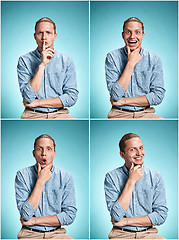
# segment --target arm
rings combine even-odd
[[[30,103],[34,101],[34,99],[38,98],[38,93],[41,87],[41,84],[44,73],[45,68],[48,63],[49,63],[50,59],[54,57],[54,50],[52,49],[44,49],[45,47],[44,45],[41,55],[41,64],[40,62],[39,66],[36,66],[37,70],[33,77],[31,72],[28,68],[28,63],[31,64],[31,63],[28,58],[26,63],[26,61],[23,57],[19,58],[17,69],[18,75],[18,79],[21,93],[23,98],[26,102]]]
[[[111,221],[114,227],[115,226],[123,227],[126,226],[136,226],[134,227],[139,226],[139,227],[146,226],[151,226],[153,225],[150,219],[147,215],[143,216],[137,217],[124,218],[126,217],[122,218],[122,220],[118,222],[114,221],[116,220],[111,219]]]
[[[111,98],[117,101],[122,97],[125,96],[125,92],[128,88],[131,78],[133,70],[135,66],[141,59],[140,53],[140,49],[138,48],[132,52],[131,52],[129,47],[127,47],[128,55],[128,61],[123,72],[121,73],[119,69],[117,69],[115,61],[115,57],[111,56],[113,55],[108,54],[106,59],[105,66],[106,74],[106,78],[108,89],[110,93]]]
[[[34,209],[37,210],[41,197],[41,196],[45,182],[46,183],[52,176],[50,169],[51,170],[53,164],[50,164],[43,169],[41,171],[41,167],[39,162],[38,165],[38,178],[34,188],[32,192],[32,193],[28,199],[29,202]]]
[[[112,218],[116,221],[119,222],[125,216],[126,212],[129,207],[132,195],[133,189],[135,184],[143,175],[143,173],[139,166],[135,166],[132,164],[130,169],[130,173],[129,178],[126,183],[124,188],[123,191],[119,192],[119,188],[115,183],[115,179],[113,179],[108,173],[106,176],[104,184],[105,194],[106,201],[108,209]]]
[[[22,224],[22,225],[26,225],[30,226],[34,225],[49,226],[59,226],[61,225],[56,215],[52,215],[54,216],[37,217],[32,217],[29,221],[25,221],[21,216],[20,220]]]
[[[42,107],[55,108],[59,108],[63,107],[63,105],[59,97],[55,97],[57,98],[41,99],[35,99],[33,102],[29,103],[27,103],[24,99],[23,102],[24,106],[27,107]]]
[[[134,97],[130,97],[124,98],[123,96],[120,100],[116,101],[114,101],[111,97],[110,99],[112,106],[121,106],[125,105],[136,106],[150,106],[150,105],[145,95],[144,96]]]

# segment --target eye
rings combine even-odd
[[[143,150],[143,146],[141,146],[140,149]]]
[[[52,149],[49,147],[46,149],[49,151]]]
[[[37,146],[36,151],[40,151],[41,149],[42,148],[38,147]]]
[[[134,151],[134,148],[131,148],[130,151]]]

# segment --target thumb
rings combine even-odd
[[[128,55],[131,53],[130,48],[129,46],[126,46],[127,48]]]
[[[134,167],[134,164],[132,162],[130,169],[131,171]]]
[[[39,162],[38,165],[38,174],[41,170],[41,166]]]

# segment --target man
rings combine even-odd
[[[132,133],[128,133],[122,137],[119,143],[120,155],[125,161],[124,165],[106,174],[104,186],[107,206],[111,216],[111,220],[113,227],[109,235],[109,239],[116,239],[120,238],[127,239],[165,239],[157,234],[157,229],[152,226],[163,224],[166,219],[168,210],[166,204],[165,189],[163,180],[160,174],[156,171],[143,166],[144,156],[145,154],[142,142],[139,136]]]
[[[131,17],[124,22],[122,36],[125,43],[125,47],[118,49],[107,54],[105,65],[106,77],[107,86],[110,94],[110,99],[112,106],[112,108],[108,115],[108,119],[117,118],[123,118],[127,119],[136,118],[145,118],[149,119],[156,118],[162,118],[154,113],[155,109],[151,105],[157,105],[161,103],[164,97],[165,90],[164,87],[162,63],[159,57],[154,53],[141,48],[142,41],[145,35],[143,23],[137,17]]]
[[[18,79],[21,93],[23,98],[23,102],[25,109],[21,117],[23,119],[50,119],[73,118],[68,115],[69,111],[64,107],[70,107],[76,103],[78,96],[78,94],[75,69],[73,61],[69,57],[54,49],[54,42],[57,36],[55,23],[50,18],[44,17],[36,22],[34,37],[38,46],[37,49],[19,58],[17,69],[18,75]]]
[[[71,237],[67,236],[65,228],[61,228],[62,225],[68,225],[72,223],[76,216],[77,209],[76,209],[74,185],[72,177],[70,173],[53,165],[53,160],[56,154],[55,147],[55,140],[48,135],[44,134],[36,138],[34,145],[33,155],[36,160],[36,164],[27,168],[18,171],[15,180],[15,189],[17,206],[20,214],[20,220],[22,224],[22,228],[18,234],[18,239],[48,239],[52,238],[57,239],[70,239]]]

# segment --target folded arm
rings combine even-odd
[[[30,226],[34,225],[49,226],[59,226],[61,225],[56,215],[52,215],[54,216],[37,217],[32,217],[30,220],[26,221],[21,217],[20,220],[23,226],[24,225]]]

